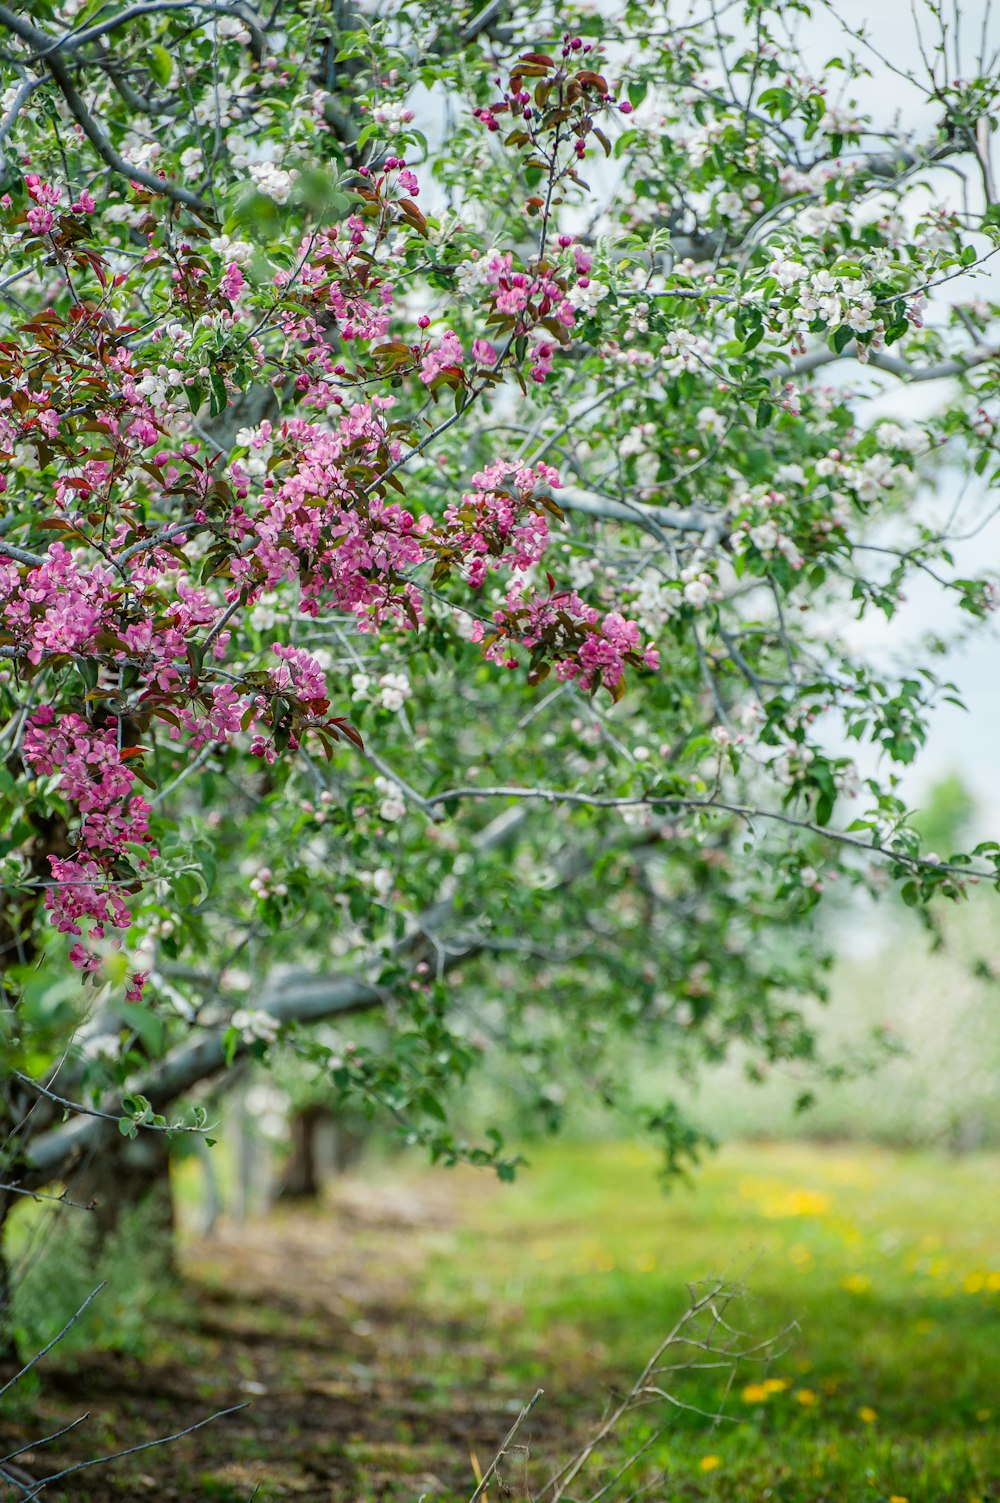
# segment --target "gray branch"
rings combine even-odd
[[[102,160],[118,174],[140,184],[156,194],[164,195],[204,215],[211,215],[211,207],[194,194],[177,184],[161,178],[129,163],[115,150],[88,109],[73,82],[68,68],[58,52],[53,50],[50,36],[16,14],[5,5],[0,5],[0,26],[35,47],[42,56],[70,111]]]
[[[629,504],[597,492],[574,486],[563,486],[551,497],[561,508],[611,520],[628,522],[655,533],[661,529],[702,533],[708,529],[709,521],[704,515],[692,509],[680,508],[638,502]]]

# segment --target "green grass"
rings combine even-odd
[[[518,1185],[488,1198],[470,1197],[460,1233],[436,1253],[425,1276],[424,1298],[460,1321],[479,1320],[505,1381],[546,1388],[544,1406],[579,1415],[587,1394],[595,1416],[608,1389],[627,1384],[686,1304],[686,1282],[720,1274],[741,1280],[747,1290],[732,1319],[758,1339],[798,1323],[769,1364],[740,1368],[726,1399],[718,1373],[671,1381],[672,1392],[702,1408],[734,1417],[719,1423],[662,1405],[668,1429],[637,1466],[637,1477],[606,1496],[622,1500],[661,1467],[668,1478],[647,1495],[654,1498],[809,1503],[863,1499],[932,1503],[1000,1498],[1000,1160],[989,1154],[965,1158],[796,1145],[727,1147],[699,1174],[696,1190],[659,1191],[653,1157],[634,1147],[590,1146],[543,1149]],[[602,1458],[609,1466],[653,1428],[652,1411],[644,1411],[636,1427]],[[452,1380],[479,1382],[478,1357],[453,1357]],[[581,1500],[598,1489],[594,1485],[571,1490]]]

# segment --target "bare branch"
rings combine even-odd
[[[468,1503],[478,1503],[521,1425],[543,1395],[544,1390],[538,1389],[532,1398],[522,1409],[504,1439],[497,1453],[484,1473]]]
[[[105,1282],[101,1282],[87,1297],[77,1311],[52,1340],[29,1360],[0,1390],[0,1397],[36,1366],[38,1362],[54,1348],[77,1322],[91,1303],[105,1286]]]
[[[567,790],[510,786],[486,787],[465,786],[433,795],[427,801],[432,804],[455,800],[506,798],[519,800],[574,804],[591,808],[623,809],[628,808],[670,808],[695,812],[714,812],[727,813],[749,821],[760,819],[803,830],[833,842],[899,863],[913,870],[927,870],[969,879],[997,881],[997,874],[984,869],[951,865],[922,858],[873,840],[869,842],[833,828],[777,811],[715,799],[701,799],[678,796],[641,795],[614,797]]]
[[[48,561],[46,557],[18,547],[10,543],[0,541],[0,555],[5,555],[15,561],[34,567],[44,566]]]

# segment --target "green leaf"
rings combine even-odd
[[[149,50],[149,69],[155,81],[162,87],[168,85],[172,77],[174,65],[172,57],[165,47],[158,43],[154,43]]]
[[[213,372],[210,377],[211,392],[210,413],[212,417],[220,415],[229,406],[229,397],[225,381],[219,373]]]

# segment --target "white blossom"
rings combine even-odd
[[[238,1009],[231,1016],[231,1026],[237,1029],[243,1041],[248,1044],[259,1041],[271,1044],[277,1039],[280,1029],[279,1021],[271,1014],[259,1009]]]

